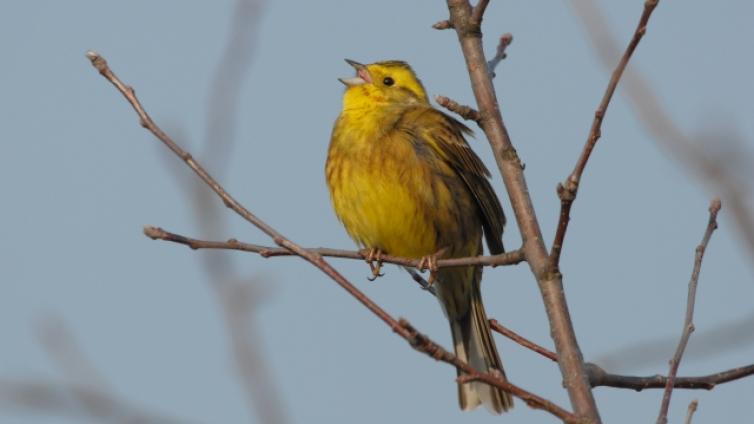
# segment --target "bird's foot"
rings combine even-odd
[[[419,262],[417,268],[422,272],[429,270],[430,272],[429,278],[427,280],[428,288],[431,287],[436,280],[439,269],[437,265],[438,259],[446,252],[447,248],[442,248],[433,254],[422,257]]]
[[[379,248],[371,248],[362,250],[362,255],[365,259],[370,268],[372,275],[371,277],[367,277],[369,281],[374,281],[378,278],[385,275],[381,272],[382,264],[382,258],[384,254]]]

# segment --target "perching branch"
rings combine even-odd
[[[319,253],[304,248],[290,240],[252,213],[234,198],[188,153],[179,146],[153,122],[138,100],[133,89],[122,82],[112,71],[103,57],[90,50],[86,55],[99,73],[116,87],[131,105],[139,117],[141,125],[153,134],[195,172],[223,201],[226,206],[270,237],[277,245],[290,251],[306,260],[327,275],[387,325],[392,330],[407,341],[415,349],[438,360],[452,365],[466,373],[470,378],[481,381],[504,390],[521,399],[531,407],[545,410],[568,423],[579,423],[578,417],[547,400],[525,390],[509,382],[497,374],[479,372],[470,365],[445,350],[432,340],[415,330],[407,321],[395,319],[356,287],[326,261]]]
[[[686,311],[683,330],[678,346],[674,355],[670,361],[669,372],[659,414],[657,420],[657,424],[667,424],[667,416],[675,378],[684,352],[691,334],[694,330],[693,318],[697,287],[704,253],[713,233],[718,227],[716,219],[717,215],[721,208],[721,200],[715,199],[710,203],[708,224],[701,242],[696,248],[694,265],[688,289],[688,295]]]
[[[473,10],[468,0],[447,0],[452,25],[456,31],[467,66],[474,94],[481,117],[481,126],[492,148],[495,159],[503,179],[518,226],[523,239],[523,249],[531,270],[538,283],[548,317],[551,334],[554,340],[563,382],[576,413],[582,418],[596,424],[601,422],[599,414],[584,367],[583,357],[577,342],[564,293],[561,274],[550,266],[549,255],[544,244],[542,234],[523,173],[523,166],[511,141],[503,121],[483,50],[480,25],[483,8],[479,5]]]
[[[554,268],[558,269],[563,244],[570,218],[570,209],[576,197],[583,172],[593,150],[601,136],[601,126],[611,100],[625,69],[631,57],[645,33],[648,22],[651,15],[658,3],[658,0],[647,0],[644,5],[644,9],[634,33],[619,62],[615,68],[595,114],[586,142],[579,158],[573,170],[564,183],[558,183],[557,192],[561,202],[561,206],[558,225],[550,253],[551,260]]]
[[[284,256],[295,256],[296,254],[287,249],[283,248],[245,243],[234,239],[230,239],[224,242],[220,241],[210,241],[191,238],[170,232],[158,227],[146,226],[143,231],[145,235],[154,240],[163,240],[185,245],[192,249],[212,249],[235,250],[256,253],[265,258]],[[496,255],[441,259],[437,261],[437,268],[475,265],[496,267],[500,266],[515,265],[524,261],[523,251],[517,250]],[[364,260],[368,257],[366,251],[345,250],[322,247],[318,248],[306,248],[306,250],[327,257]],[[380,262],[416,268],[420,266],[420,260],[389,255],[380,255]]]

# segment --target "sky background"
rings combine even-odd
[[[0,381],[70,382],[72,378],[40,344],[40,323],[64,323],[108,390],[132,405],[192,423],[259,422],[247,409],[230,350],[223,313],[204,273],[201,252],[143,237],[141,227],[154,224],[189,236],[203,233],[184,189],[191,175],[144,129],[120,94],[94,71],[83,53],[90,48],[102,54],[121,78],[133,87],[150,115],[190,151],[204,141],[210,84],[226,44],[234,2],[135,1],[2,2],[0,11],[0,191],[3,200],[0,217]],[[343,87],[336,78],[353,74],[343,57],[363,62],[401,58],[410,61],[431,95],[444,94],[468,105],[474,101],[454,32],[431,30],[431,24],[448,16],[444,1],[268,1],[256,22],[252,69],[238,89],[238,118],[231,158],[217,173],[229,192],[271,225],[303,246],[353,247],[331,209],[322,172],[332,123],[338,114]],[[573,321],[584,356],[615,371],[643,375],[664,373],[681,329],[694,248],[701,238],[714,189],[657,146],[622,96],[617,94],[606,117],[601,140],[586,171],[572,217],[561,266]],[[509,417],[494,417],[481,410],[466,414],[458,411],[453,369],[417,353],[329,279],[302,260],[229,253],[238,280],[254,286],[253,345],[263,352],[290,423],[511,422],[556,422],[552,417],[518,402]],[[503,115],[521,159],[547,244],[551,243],[559,207],[554,188],[572,169],[609,76],[601,66],[580,21],[566,3],[495,1],[488,8],[484,23],[487,51],[493,52],[497,35],[511,31],[515,40],[494,79]],[[679,126],[688,132],[736,134],[746,141],[738,153],[754,148],[754,58],[754,3],[744,0],[716,2],[662,1],[631,64],[644,73]],[[681,375],[706,374],[754,362],[754,267],[725,205],[702,268],[695,320],[696,328],[680,370]],[[526,265],[485,270],[483,292],[488,315],[535,341],[552,346],[539,290]],[[386,276],[370,284],[363,262],[336,260],[332,263],[391,314],[408,318],[417,328],[449,347],[450,335],[439,305],[396,267],[385,267]],[[675,391],[669,421],[681,422],[692,398],[701,402],[694,423],[750,421],[754,377],[705,391]],[[511,381],[570,409],[556,365],[499,336],[496,341]],[[598,388],[594,392],[605,423],[654,422],[662,392]],[[30,411],[0,399],[0,423],[75,423],[85,419],[70,410]],[[613,33],[625,46],[642,11],[642,0],[601,2]],[[211,236],[268,244],[269,240],[229,211],[221,212],[228,225]],[[491,169],[496,168],[486,141],[479,133],[472,145]],[[503,240],[510,249],[520,245],[520,236],[511,218]],[[499,174],[492,182],[512,218]]]

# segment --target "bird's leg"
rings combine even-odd
[[[378,248],[370,248],[362,251],[362,254],[369,266],[373,276],[367,278],[369,281],[373,281],[380,277],[385,275],[381,272],[383,252]]]
[[[433,254],[425,256],[421,258],[418,265],[418,269],[422,272],[429,270],[430,272],[429,278],[427,279],[428,287],[432,287],[432,285],[436,280],[439,269],[437,265],[437,260],[441,257],[446,253],[447,249],[446,247],[440,249]]]

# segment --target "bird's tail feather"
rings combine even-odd
[[[505,375],[490,329],[488,321],[482,301],[478,282],[471,288],[471,303],[468,313],[459,319],[450,321],[452,335],[456,356],[467,363],[480,372],[488,372],[494,369]],[[475,382],[459,383],[459,402],[462,410],[470,410],[482,404],[492,413],[499,414],[513,407],[513,401],[511,395],[506,392],[482,382],[474,381]],[[459,376],[463,373],[459,370]]]

